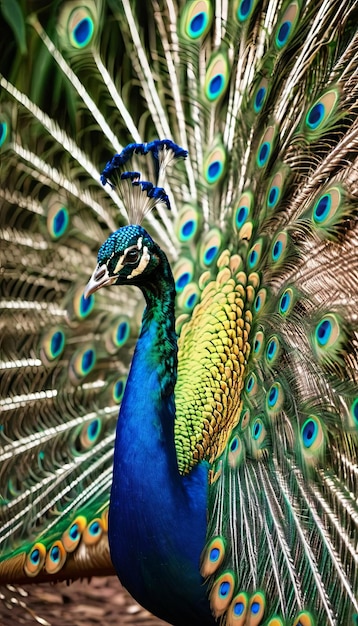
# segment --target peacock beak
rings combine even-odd
[[[103,264],[104,265],[97,265],[91,277],[84,290],[83,294],[85,299],[86,299],[93,293],[102,287],[108,285],[113,284],[117,280],[117,276],[109,276],[107,265]]]

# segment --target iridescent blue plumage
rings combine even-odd
[[[117,427],[114,462],[114,468],[109,515],[109,540],[112,560],[121,581],[139,602],[167,621],[180,625],[215,623],[211,615],[206,587],[199,572],[201,554],[205,542],[208,481],[208,463],[202,462],[186,478],[179,474],[174,438],[175,403],[174,398],[177,364],[177,339],[175,329],[175,293],[174,280],[167,258],[142,227],[131,225],[114,232],[101,247],[98,256],[99,267],[106,263],[113,269],[126,251],[137,245],[140,253],[147,250],[149,258],[143,272],[131,278],[129,274],[133,266],[124,262],[114,277],[116,284],[134,284],[140,286],[147,304],[121,406]],[[186,599],[185,603],[179,602],[184,591]]]

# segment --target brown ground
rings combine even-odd
[[[117,578],[113,577],[93,578],[90,582],[84,581],[77,581],[69,586],[65,583],[50,584],[46,583],[21,587],[16,589],[10,586],[0,589],[0,626],[35,626],[39,624],[43,626],[166,626],[166,623],[156,618],[137,604],[121,586]],[[27,607],[20,606],[23,602]]]

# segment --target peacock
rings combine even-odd
[[[0,583],[14,585],[116,574],[138,603],[174,626],[352,626],[358,623],[358,325],[358,226],[358,8],[356,0],[95,0],[5,1],[1,2],[0,61],[1,254]]]

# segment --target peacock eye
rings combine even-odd
[[[135,249],[131,249],[133,250],[129,250],[126,255],[124,261],[127,264],[133,264],[137,262],[140,256],[139,250]]]

